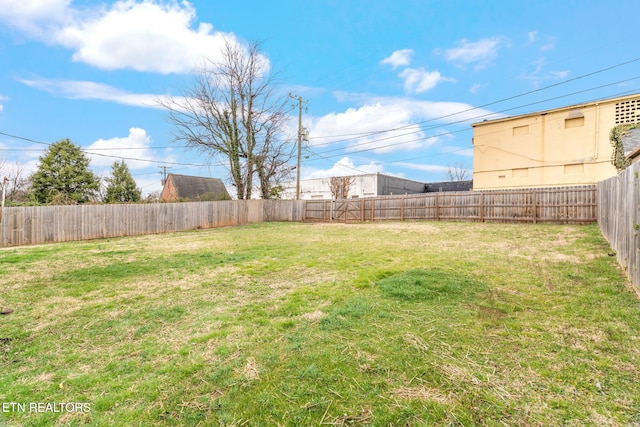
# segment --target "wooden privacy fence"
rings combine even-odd
[[[231,201],[184,203],[84,205],[76,206],[5,207],[0,214],[0,246],[14,246],[34,244],[161,233],[195,229],[237,225],[260,222],[285,221],[303,221],[304,202],[289,200],[250,200],[246,201]]]
[[[325,221],[354,222],[388,220],[449,220],[511,222],[589,223],[596,221],[596,186],[493,191],[434,193],[412,195],[330,201],[259,200],[181,203],[19,207],[4,208],[0,213],[0,246],[12,246],[150,234],[264,222],[287,221]]]
[[[598,222],[602,233],[616,253],[618,262],[624,267],[631,282],[636,286],[640,286],[640,246],[639,242],[640,224],[640,162],[636,162],[616,176],[598,183]]]
[[[576,223],[580,224],[595,222],[597,212],[596,185],[586,186],[531,189],[458,192],[417,194],[401,196],[388,196],[375,198],[340,200],[315,200],[307,201],[304,216],[305,221],[340,222],[356,222],[386,220],[454,220],[487,222]]]

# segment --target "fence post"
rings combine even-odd
[[[361,199],[361,222],[364,222],[364,205],[365,199]]]
[[[5,245],[5,235],[6,221],[4,217],[4,208],[3,206],[1,210],[0,208],[0,247],[4,247]]]
[[[375,198],[371,199],[371,221],[374,222],[375,220]]]
[[[404,198],[401,198],[400,201],[400,213],[401,221],[404,221]]]
[[[534,190],[532,193],[532,203],[533,223],[536,224],[537,222],[537,191]]]
[[[439,210],[440,206],[439,205],[439,193],[440,192],[436,193],[436,220],[439,221],[440,219]]]
[[[484,196],[484,192],[482,192],[480,193],[479,202],[479,216],[480,222],[484,222],[483,202]]]

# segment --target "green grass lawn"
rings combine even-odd
[[[425,222],[356,224],[355,225],[275,223],[162,235],[4,249],[0,250],[0,309],[13,308],[14,313],[0,316],[0,426],[88,425],[103,426],[245,426],[369,425],[376,426],[550,426],[640,426],[640,304],[596,226],[560,226]]]

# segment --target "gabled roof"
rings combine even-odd
[[[170,173],[167,178],[167,183],[170,179],[175,189],[177,198],[195,200],[204,195],[209,194],[215,195],[217,199],[231,199],[231,198],[222,180],[218,178],[213,178],[183,175]]]

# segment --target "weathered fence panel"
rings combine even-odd
[[[0,247],[36,244],[162,233],[187,230],[237,225],[258,222],[281,221],[303,221],[304,201],[284,200],[250,200],[245,201],[196,202],[192,203],[124,204],[65,206],[9,207],[3,208],[0,226]]]
[[[636,162],[616,176],[598,183],[598,223],[603,234],[615,252],[619,263],[624,267],[629,278],[635,286],[640,287],[640,229],[640,162]]]
[[[596,186],[577,187],[436,193],[332,201],[326,200],[259,200],[154,204],[12,207],[3,209],[0,225],[0,246],[12,246],[171,232],[185,230],[238,225],[259,222],[289,221],[354,222],[389,220],[445,220],[511,222],[587,223],[596,221]]]
[[[317,221],[354,222],[388,220],[451,220],[488,222],[577,223],[581,224],[595,222],[597,213],[596,186],[586,186],[506,190],[430,193],[399,196],[386,196],[375,198],[330,201],[324,200],[307,200],[304,217],[305,221]]]

